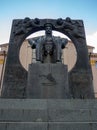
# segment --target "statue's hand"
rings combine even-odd
[[[68,39],[64,38],[66,39],[63,38],[61,42],[62,42],[62,45],[61,47],[63,50],[68,42]]]
[[[28,43],[30,44],[32,49],[35,49],[36,47],[35,41],[31,39],[28,39]]]

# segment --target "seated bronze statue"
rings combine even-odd
[[[68,42],[69,41],[65,38],[56,37],[52,35],[52,25],[50,24],[46,24],[45,27],[45,36],[35,37],[37,38],[28,39],[29,44],[31,45],[32,49],[35,49],[36,47],[36,61],[39,61],[43,63],[52,63],[61,62],[62,48],[63,50]]]

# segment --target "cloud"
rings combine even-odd
[[[90,35],[86,35],[87,44],[91,46],[95,47],[94,52],[96,52],[97,54],[97,30],[96,32]]]

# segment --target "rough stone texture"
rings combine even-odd
[[[69,75],[70,80],[69,84],[70,83],[69,85],[73,87],[71,87],[71,93],[73,98],[79,98],[84,99],[89,98],[87,99],[91,98],[95,98],[94,97],[93,91],[94,91],[92,87],[91,86],[93,86],[92,81],[93,80],[90,73],[85,70],[84,71],[82,70],[83,71],[77,70],[73,73],[71,74],[73,75]],[[74,82],[74,86],[72,86],[72,82],[73,84]],[[90,87],[90,90],[89,88]]]
[[[89,61],[87,45],[86,46],[86,41],[84,29],[84,25],[82,20],[71,20],[70,18],[62,19],[36,19],[38,18],[34,19],[26,18],[25,19],[21,19],[13,20],[12,30],[11,33],[10,38],[9,47],[6,64],[4,77],[2,93],[2,97],[5,98],[26,98],[25,93],[26,95],[27,78],[27,74],[26,70],[24,70],[19,60],[19,54],[20,48],[22,44],[26,37],[33,33],[37,32],[35,31],[45,30],[45,26],[44,25],[48,23],[52,24],[52,30],[55,30],[60,32],[66,35],[71,39],[75,46],[77,53],[77,61],[73,69],[70,71],[69,76],[69,85],[71,94],[73,98],[94,98],[92,80],[92,73]],[[86,79],[87,80],[83,80],[82,78],[81,82],[79,82],[79,78],[80,80],[83,74]],[[75,77],[75,75],[79,75]],[[78,79],[78,82],[75,81],[77,81]]]
[[[27,94],[27,98],[32,98],[39,99],[43,98],[45,99],[52,98],[59,99],[66,98],[70,98],[70,95],[68,81],[68,73],[67,66],[60,63],[54,64],[48,63],[44,64],[36,63],[37,64],[33,64],[29,65],[28,76]]]
[[[57,123],[26,123],[22,122],[24,123],[18,123],[15,122],[11,123],[0,123],[0,129],[3,130],[97,130],[97,123],[96,125],[92,123],[93,124],[89,123],[82,123],[84,124],[80,123],[76,123],[78,124],[74,123],[69,123],[65,124],[67,123],[63,123],[61,124],[60,122],[56,124]]]
[[[78,124],[74,123],[56,123],[58,124],[54,123],[50,123],[52,124],[49,124],[49,129],[52,130],[94,130],[92,129],[91,129],[91,125],[89,123],[83,124],[85,123],[81,124],[83,123],[76,123]],[[95,130],[96,130],[96,129],[95,128]]]
[[[14,122],[12,123],[0,123],[0,129],[3,130],[48,130],[47,127],[47,123],[26,123],[22,122],[24,123],[21,123],[17,122],[19,123]]]
[[[0,99],[0,130],[33,130],[31,129],[40,130],[97,130],[97,100],[86,100],[70,99],[72,100],[64,99],[66,100],[62,99],[47,99],[49,100],[43,99]]]

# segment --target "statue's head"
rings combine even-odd
[[[45,23],[45,34],[52,34],[52,24],[47,23],[46,25]]]

